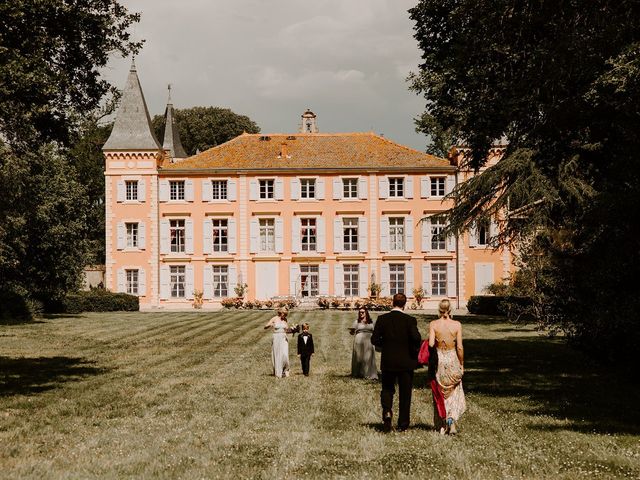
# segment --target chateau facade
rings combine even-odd
[[[488,243],[497,226],[493,221],[457,238],[446,238],[440,233],[445,226],[431,217],[451,206],[443,197],[470,174],[459,169],[455,160],[447,160],[413,150],[371,133],[319,133],[313,112],[304,112],[299,132],[287,134],[243,134],[228,142],[186,159],[176,128],[171,102],[167,105],[165,134],[162,146],[155,137],[135,66],[131,67],[111,136],[104,146],[106,202],[106,288],[139,296],[141,308],[191,308],[195,290],[203,292],[204,308],[219,308],[222,298],[233,297],[236,284],[247,283],[249,300],[291,296],[301,299],[322,296],[367,297],[371,282],[381,285],[383,297],[401,291],[411,298],[414,287],[424,287],[427,308],[434,308],[441,298],[450,298],[455,306],[463,307],[470,296],[481,292],[486,285],[507,277],[513,268],[509,250],[493,251]]]

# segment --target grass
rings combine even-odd
[[[483,479],[498,478],[640,478],[640,389],[612,371],[600,369],[559,341],[488,318],[463,318],[465,332],[467,413],[461,418],[459,437],[443,437],[432,431],[432,406],[423,371],[417,372],[412,409],[412,428],[407,432],[386,435],[380,432],[379,384],[349,378],[352,337],[346,332],[354,314],[341,312],[293,312],[293,322],[309,321],[316,345],[310,377],[303,377],[291,343],[292,377],[280,380],[270,376],[270,335],[261,329],[270,316],[268,312],[86,314],[72,318],[50,318],[37,323],[0,327],[0,466],[3,478],[159,477],[164,478],[298,478],[302,477]],[[427,328],[425,318],[418,320],[423,334]]]

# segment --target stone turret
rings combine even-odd
[[[317,116],[308,108],[301,116],[302,120],[300,127],[300,133],[318,133],[318,129],[316,119]]]
[[[187,157],[187,155],[182,145],[176,121],[175,120],[174,110],[171,98],[171,87],[169,84],[168,89],[169,92],[167,104],[164,117],[165,117],[165,127],[163,144],[162,146],[163,150],[168,151],[172,162],[178,161]]]

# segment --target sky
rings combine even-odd
[[[402,144],[420,150],[426,149],[427,140],[424,135],[415,133],[414,118],[422,112],[425,101],[409,90],[406,78],[419,64],[420,56],[407,10],[416,4],[415,0],[119,0],[132,12],[140,12],[142,17],[133,32],[135,39],[144,39],[145,43],[135,62],[151,115],[163,113],[167,98],[167,83],[172,85],[171,95],[175,108],[198,106],[227,107],[256,121],[264,134],[297,132],[302,112],[309,107],[316,115],[320,132],[374,131]],[[103,73],[106,79],[119,88],[123,86],[131,60],[114,56]]]

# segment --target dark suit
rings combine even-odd
[[[396,382],[398,383],[399,403],[398,429],[406,429],[410,421],[410,411],[413,377],[413,372],[418,366],[417,358],[421,342],[421,336],[417,328],[416,318],[397,310],[393,310],[378,317],[374,329],[371,340],[373,345],[381,349],[381,381],[382,385],[381,398],[383,417],[392,410]]]
[[[297,350],[298,355],[300,355],[301,362],[303,373],[305,376],[309,375],[310,363],[311,356],[314,352],[314,346],[313,339],[312,335],[308,332],[303,331],[298,337]],[[307,339],[305,343],[305,338]]]

